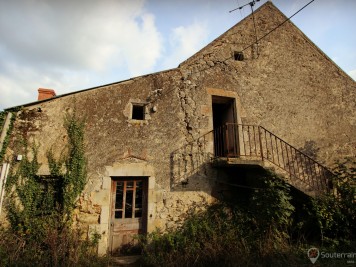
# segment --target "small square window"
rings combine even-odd
[[[145,109],[144,105],[134,104],[132,106],[132,119],[135,120],[144,120]]]
[[[234,51],[234,59],[237,61],[242,61],[244,60],[244,56],[243,52],[239,51],[238,53],[238,51]]]

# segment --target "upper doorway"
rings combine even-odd
[[[214,133],[214,150],[215,156],[222,157],[229,156],[229,157],[233,156],[237,157],[239,153],[238,144],[238,128],[236,114],[236,105],[235,98],[224,97],[220,96],[214,96],[213,94],[212,99],[213,125]]]

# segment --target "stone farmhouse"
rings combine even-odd
[[[185,219],[187,211],[191,206],[202,207],[220,197],[225,190],[236,185],[250,186],[253,181],[249,179],[249,173],[266,168],[272,168],[286,179],[293,187],[307,195],[314,196],[330,189],[328,179],[332,175],[328,169],[338,159],[351,156],[355,157],[356,147],[356,83],[313,43],[269,1],[254,12],[254,16],[248,16],[198,52],[183,62],[176,68],[105,85],[57,96],[53,90],[39,89],[39,101],[24,105],[17,113],[5,158],[21,159],[21,152],[11,141],[20,133],[39,144],[38,159],[41,164],[40,175],[49,175],[46,153],[51,147],[58,156],[65,145],[66,137],[62,114],[76,110],[81,117],[86,118],[85,131],[85,154],[87,158],[88,182],[78,201],[74,214],[76,222],[89,232],[98,231],[101,235],[98,254],[114,252],[123,245],[131,241],[133,234],[150,232],[158,228],[165,230],[177,226]],[[10,114],[2,129],[1,148],[8,128]],[[5,159],[1,174],[1,184],[6,178],[6,164]]]

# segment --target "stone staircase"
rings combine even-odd
[[[331,171],[304,153],[261,126],[255,125],[247,125],[228,123],[221,127],[207,133],[196,140],[175,151],[172,155],[172,162],[174,163],[176,159],[181,160],[179,166],[183,166],[182,170],[175,171],[175,167],[173,165],[173,183],[181,181],[185,179],[201,166],[209,161],[213,162],[213,166],[217,166],[221,167],[235,165],[257,165],[266,169],[270,169],[281,176],[285,178],[288,183],[299,190],[312,197],[332,191],[331,179],[334,175]]]

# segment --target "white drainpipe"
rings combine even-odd
[[[11,121],[12,113],[13,112],[8,112],[3,126],[1,130],[0,137],[0,151],[2,150],[4,141],[6,137],[8,129],[9,129]],[[1,124],[0,126],[1,128]]]
[[[1,167],[0,174],[0,216],[2,209],[3,201],[5,193],[5,187],[8,174],[10,168],[10,164],[8,163],[3,163]],[[3,145],[11,122],[12,112],[8,112],[3,126],[0,133],[0,152],[3,148]]]

